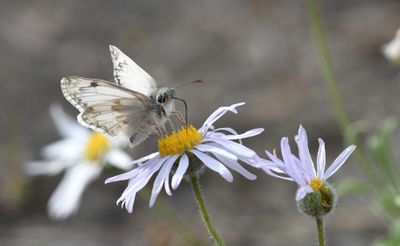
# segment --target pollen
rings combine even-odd
[[[316,178],[312,180],[311,180],[309,184],[311,188],[312,188],[314,192],[318,191],[323,185],[324,184],[318,176],[317,178]]]
[[[86,145],[85,152],[86,159],[90,161],[94,161],[99,160],[102,156],[107,150],[109,146],[109,143],[107,137],[102,134],[97,132],[93,132],[89,138]]]
[[[181,128],[177,131],[158,140],[158,149],[161,156],[173,155],[178,154],[182,154],[186,151],[191,149],[202,141],[202,137],[198,130],[191,125],[186,125]]]

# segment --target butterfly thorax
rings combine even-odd
[[[150,97],[150,99],[153,104],[157,110],[157,112],[159,117],[167,117],[175,110],[173,102],[173,99],[175,95],[175,90],[172,88],[165,87],[161,87],[156,90],[155,91]]]

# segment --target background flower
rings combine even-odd
[[[349,157],[355,148],[354,144],[345,149],[333,162],[325,172],[326,159],[325,146],[323,139],[318,139],[319,143],[319,147],[316,164],[315,166],[308,147],[308,141],[305,129],[300,125],[298,132],[298,135],[295,136],[295,140],[297,144],[299,158],[292,154],[291,149],[289,145],[289,141],[287,137],[283,137],[281,141],[281,146],[282,160],[278,159],[275,153],[273,154],[266,150],[267,155],[271,161],[266,161],[264,169],[269,175],[272,170],[274,177],[295,181],[299,186],[296,197],[296,201],[303,199],[307,194],[318,190],[325,184],[327,179],[337,172]],[[268,167],[274,167],[271,169]]]
[[[110,138],[97,132],[93,132],[81,126],[73,119],[66,114],[59,105],[52,105],[50,109],[51,116],[59,132],[63,139],[44,147],[42,153],[44,160],[28,162],[26,166],[26,172],[30,175],[56,175],[65,170],[64,176],[60,183],[50,198],[48,205],[48,212],[51,217],[57,219],[64,219],[77,212],[82,194],[87,186],[94,180],[98,178],[105,165],[111,165],[120,169],[128,169],[131,158],[121,148],[127,144],[122,138]]]
[[[399,64],[400,64],[400,28],[396,33],[394,38],[388,43],[383,46],[383,53],[387,59],[388,59],[394,63]]]

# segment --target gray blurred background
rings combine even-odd
[[[185,245],[184,241],[148,205],[148,200],[137,200],[134,213],[130,214],[114,205],[126,183],[103,185],[104,179],[117,173],[108,172],[90,186],[84,195],[81,208],[77,215],[63,222],[52,221],[47,217],[46,202],[62,176],[26,178],[20,170],[24,162],[40,158],[39,152],[41,147],[60,138],[48,114],[49,103],[60,102],[72,116],[78,113],[62,96],[59,83],[62,76],[75,75],[112,80],[112,66],[108,48],[109,43],[116,45],[148,72],[161,84],[171,86],[197,79],[206,81],[203,85],[183,88],[176,93],[189,101],[189,119],[199,127],[209,114],[219,106],[245,101],[246,105],[240,108],[237,116],[226,116],[218,122],[218,126],[230,126],[240,131],[263,126],[266,133],[245,142],[261,154],[263,150],[278,147],[281,136],[294,136],[300,123],[308,130],[312,152],[316,153],[317,137],[322,137],[326,142],[328,160],[332,161],[344,147],[327,96],[309,32],[307,12],[303,1],[275,0],[266,1],[214,0],[187,1],[179,0],[119,1],[99,0],[77,1],[10,1],[0,0],[0,154],[0,245],[20,246],[65,245]],[[390,115],[397,117],[400,113],[399,84],[400,69],[386,61],[380,51],[382,44],[390,40],[400,25],[400,2],[385,0],[341,1],[322,1],[322,12],[336,74],[352,121],[365,120],[364,135],[368,136],[380,121]],[[214,172],[206,172],[201,180],[210,212],[218,229],[228,245],[311,245],[315,242],[314,221],[297,212],[294,200],[295,184],[268,177],[263,172],[252,169],[259,179],[250,182],[237,174],[233,183],[227,183]],[[334,214],[327,219],[327,233],[329,245],[367,245],[386,233],[386,222],[374,213],[367,201],[354,194],[342,197]],[[171,198],[162,193],[161,198],[186,220],[199,235],[207,239],[189,184],[184,181]],[[353,157],[330,182],[336,183],[340,180],[362,177]],[[135,159],[156,150],[154,136],[141,146],[130,152]],[[398,137],[394,146],[399,146]]]

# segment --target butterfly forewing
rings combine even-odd
[[[122,86],[131,90],[137,91],[149,97],[157,88],[155,80],[145,71],[140,67],[131,59],[115,46],[110,45],[110,49],[111,57],[113,62],[114,70],[114,78],[116,83]]]

